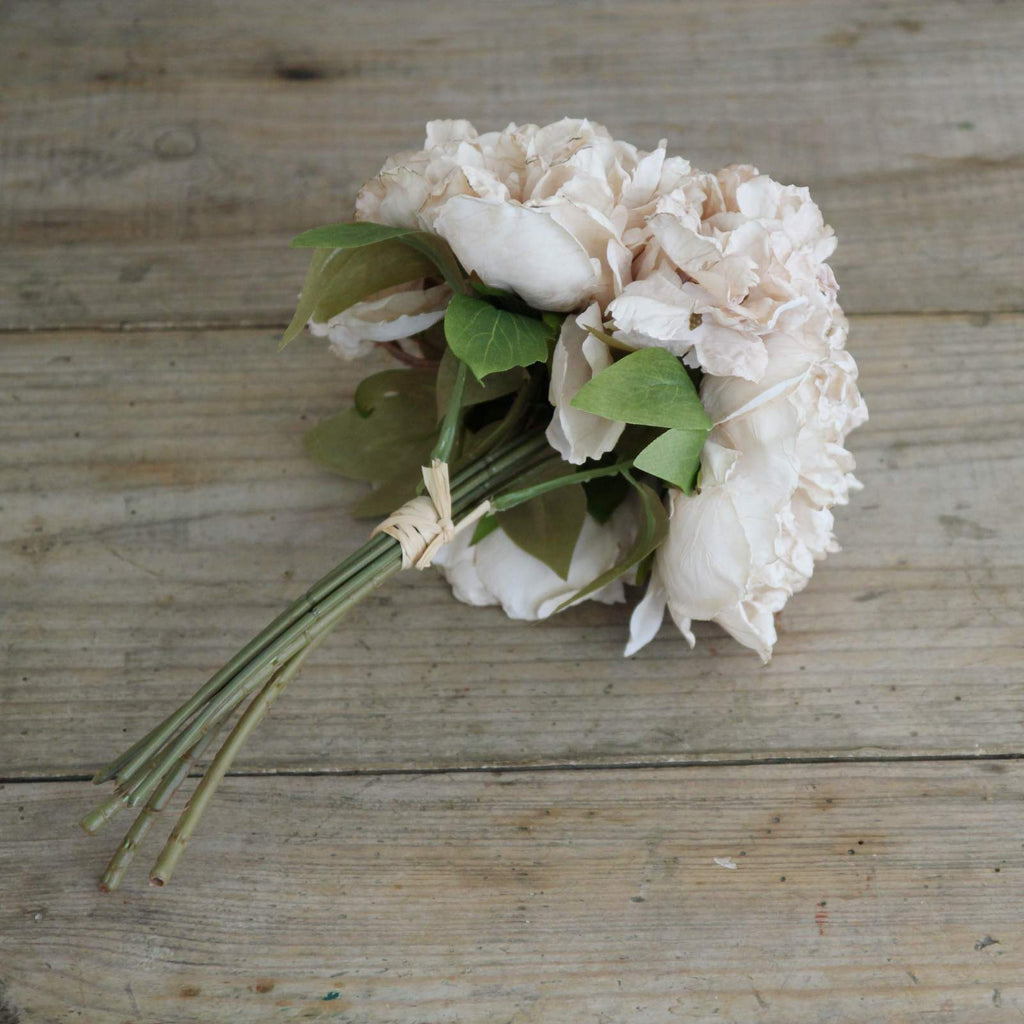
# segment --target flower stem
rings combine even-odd
[[[537,396],[542,377],[531,375],[523,387],[517,392],[512,404],[506,414],[492,433],[470,448],[466,455],[467,460],[479,457],[489,451],[507,441],[521,425],[530,410],[532,404]]]
[[[374,537],[325,576],[262,631],[176,711],[97,774],[97,780],[118,779],[116,792],[82,820],[82,827],[93,833],[122,808],[147,802],[101,878],[101,888],[112,889],[119,884],[140,842],[218,731],[250,695],[255,695],[214,759],[172,833],[151,876],[157,886],[167,881],[220,781],[233,762],[244,741],[297,672],[303,660],[353,606],[401,569],[400,545],[388,536]],[[548,460],[550,451],[542,435],[533,432],[512,442],[497,445],[458,471],[452,485],[452,515],[458,518]]]
[[[167,804],[187,777],[190,771],[219,732],[219,726],[203,737],[180,763],[174,773],[167,776],[139,814],[110,861],[99,883],[100,890],[106,892],[115,891],[119,886],[127,869],[130,865],[138,848]]]
[[[167,737],[212,694],[216,693],[229,679],[269,642],[313,607],[352,573],[363,567],[389,545],[387,537],[376,537],[356,551],[318,581],[301,597],[292,603],[262,631],[241,649],[187,701],[129,749],[96,773],[93,782],[100,783],[116,776],[119,782],[124,782],[136,773],[163,744]]]
[[[619,474],[632,468],[633,460],[625,460],[608,466],[579,472],[569,472],[559,477],[524,488],[499,494],[491,502],[493,511],[497,512],[506,511],[543,494],[565,486],[583,483],[590,480]],[[556,465],[561,463],[562,459],[554,459],[551,464]]]
[[[150,874],[150,884],[161,887],[170,880],[176,865],[214,793],[249,734],[268,712],[274,701],[300,667],[305,657],[305,651],[297,655],[276,673],[249,705],[223,745],[200,782],[174,827]]]
[[[127,802],[131,807],[141,803],[174,764],[206,731],[233,711],[239,703],[311,643],[329,632],[350,606],[349,595],[353,592],[362,593],[363,584],[381,582],[400,569],[401,560],[397,545],[393,544],[374,561],[357,572],[348,581],[311,608],[309,612],[296,621],[237,673],[229,687],[221,691],[213,701],[164,752],[158,754],[152,766],[134,787]]]
[[[456,375],[448,399],[448,403],[437,441],[432,453],[432,458],[449,463],[455,443],[462,415],[462,407],[468,372],[468,365],[463,361],[456,358],[457,366]]]

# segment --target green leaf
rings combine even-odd
[[[483,297],[496,298],[507,300],[513,300],[517,298],[514,293],[504,289],[489,285],[478,278],[474,276],[469,279],[469,283],[474,292]]]
[[[470,543],[470,547],[478,543],[491,533],[498,529],[499,524],[497,515],[489,514],[484,516],[477,522]]]
[[[485,299],[497,308],[513,313],[520,314],[542,320],[553,332],[556,337],[565,314],[537,311],[516,294],[507,290],[489,285],[474,276],[470,278],[468,282],[473,291],[479,296]]]
[[[655,557],[655,552],[651,552],[637,564],[634,576],[634,585],[640,587],[647,583],[650,577]]]
[[[548,329],[549,335],[549,339],[553,342],[557,339],[560,333],[564,322],[566,318],[565,314],[551,311],[543,311],[541,314],[542,321]]]
[[[380,402],[400,397],[428,411],[433,401],[434,381],[431,373],[415,369],[388,369],[363,379],[356,388],[353,403],[361,416],[369,416]]]
[[[280,348],[286,347],[303,329],[312,315],[321,296],[332,280],[334,275],[344,264],[351,254],[344,251],[334,251],[323,249],[313,253],[296,310],[281,339]]]
[[[595,520],[602,524],[606,523],[630,491],[630,484],[620,473],[613,476],[597,478],[584,483],[587,499],[588,511]]]
[[[415,229],[397,227],[368,222],[350,222],[322,226],[305,231],[294,238],[290,243],[292,247],[303,248],[353,249],[373,244],[383,240],[398,238],[411,234]]]
[[[381,518],[388,515],[415,496],[422,479],[418,466],[407,468],[366,493],[351,506],[350,511],[355,518]]]
[[[457,293],[449,303],[444,320],[446,337],[450,348],[456,356],[466,362],[479,381],[491,374],[547,360],[549,329],[542,321],[535,318],[498,309],[481,299]]]
[[[507,290],[488,285],[476,278],[470,278],[469,283],[472,293],[488,301],[497,308],[524,315],[534,315],[533,309],[516,294]]]
[[[632,352],[637,350],[625,344],[614,335],[603,330],[587,326],[586,330],[594,337],[600,340],[613,349],[624,352]]]
[[[432,402],[410,403],[403,395],[379,398],[371,415],[365,416],[353,407],[320,423],[306,434],[304,442],[307,453],[321,467],[353,479],[377,481],[390,479],[407,470],[412,473],[428,460],[436,434]]]
[[[666,481],[688,494],[692,494],[700,464],[700,456],[708,431],[703,429],[691,430],[671,429],[664,432],[635,457],[634,464],[636,468]]]
[[[427,256],[398,240],[385,239],[358,249],[318,249],[314,252],[296,311],[282,338],[281,347],[285,347],[298,335],[311,316],[322,323],[382,290],[435,274],[435,265]]]
[[[633,459],[661,433],[660,429],[632,424],[627,424],[614,449],[614,458],[619,459]]]
[[[402,228],[368,222],[354,222],[323,226],[311,229],[297,236],[290,244],[294,247],[328,248],[344,250],[361,248],[388,240],[397,240],[426,256],[456,291],[465,292],[467,288],[463,272],[450,247],[444,239],[427,232],[409,228]]]
[[[576,483],[545,493],[498,515],[498,523],[516,545],[548,566],[563,579],[567,578],[572,558],[587,512],[586,496],[582,486]],[[529,478],[532,483],[565,475],[564,470],[556,465],[544,474]]]
[[[462,401],[462,407],[475,406],[499,398],[517,391],[524,381],[524,372],[519,366],[502,372],[491,374],[481,381],[471,378],[467,379]],[[458,359],[451,351],[446,349],[439,366],[436,381],[436,402],[438,419],[446,412],[458,365]]]
[[[672,428],[710,430],[711,424],[688,373],[677,357],[662,348],[648,348],[638,350],[615,362],[585,384],[576,394],[571,403],[575,407],[610,419],[629,423]]]
[[[331,275],[319,292],[313,315],[317,321],[325,322],[357,303],[385,289],[432,275],[435,269],[431,261],[422,254],[397,241],[385,240],[347,254],[342,250],[340,254],[349,256]]]
[[[648,556],[663,542],[668,530],[668,516],[660,499],[653,489],[626,476],[639,495],[641,504],[641,521],[635,540],[620,562],[591,582],[561,604],[555,611],[560,611],[584,597],[588,596],[617,579]]]

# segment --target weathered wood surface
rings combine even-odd
[[[68,830],[66,823],[87,807],[91,788],[81,783],[21,784],[0,803],[0,971],[9,1020],[102,1024],[326,1020],[354,1022],[663,1022],[903,1024],[992,1024],[1024,1017],[1024,857],[1019,826],[1024,797],[1024,764],[992,762],[899,765],[787,766],[461,775],[228,779],[172,889],[150,890],[137,875],[117,894],[103,897],[90,885],[112,844]]]
[[[353,1022],[692,1022],[992,1024],[1024,1016],[1024,763],[1024,510],[1022,288],[1024,21],[1020,4],[988,0],[854,0],[512,4],[387,0],[365,3],[11,1],[0,6],[0,330],[0,389],[0,1024],[170,1024],[320,1019]],[[589,606],[533,627],[457,604],[434,575],[400,580],[350,617],[247,746],[238,770],[312,775],[228,778],[168,891],[144,887],[145,856],[122,893],[104,898],[92,887],[119,833],[88,839],[72,826],[98,792],[75,781],[166,711],[366,531],[343,514],[354,487],[320,474],[301,455],[301,432],[347,400],[362,368],[344,368],[311,341],[279,358],[272,343],[295,298],[304,259],[285,243],[301,227],[345,217],[356,189],[390,151],[416,144],[427,117],[466,115],[483,127],[585,113],[646,147],[663,137],[700,167],[752,159],[778,178],[809,184],[841,238],[835,262],[846,306],[855,316],[853,341],[873,419],[852,441],[867,488],[838,518],[845,547],[783,613],[777,657],[768,670],[710,626],[691,655],[670,628],[633,662],[619,659],[626,610]],[[586,770],[479,772],[560,764]]]
[[[460,606],[435,574],[400,579],[355,612],[317,656],[244,751],[239,765],[247,770],[427,768],[525,764],[1022,752],[1024,640],[1024,366],[1020,359],[1021,317],[858,317],[852,334],[873,419],[853,440],[866,490],[837,515],[845,552],[820,566],[810,588],[786,608],[775,660],[768,669],[714,627],[702,627],[694,654],[671,628],[635,660],[621,659],[628,611],[589,605],[539,625],[510,622],[499,611]],[[5,656],[0,727],[0,775],[25,777],[89,772],[177,704],[292,597],[365,537],[368,526],[345,518],[344,505],[361,489],[318,471],[301,453],[300,435],[313,421],[343,405],[366,367],[340,364],[315,341],[278,356],[270,331],[185,333],[10,335],[0,353],[0,421],[7,463],[0,471]]]
[[[753,160],[777,177],[810,185],[843,240],[835,262],[850,311],[1021,310],[1024,263],[1021,247],[1024,74],[1021,5],[993,0],[872,0],[699,3],[485,3],[451,0],[425,18],[420,0],[295,5],[272,0],[197,2],[120,4],[10,0],[0,11],[0,193],[0,325],[30,328],[138,323],[278,323],[291,311],[304,259],[284,244],[301,227],[344,218],[357,185],[377,170],[385,154],[417,144],[429,116],[469,117],[487,129],[515,119],[545,122],[573,112],[606,122],[618,135],[652,147],[662,135],[702,168]]]

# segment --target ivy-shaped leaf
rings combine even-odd
[[[399,241],[385,240],[356,251],[339,250],[337,254],[349,257],[336,269],[332,269],[329,280],[325,282],[317,298],[313,316],[318,322],[326,322],[343,311],[385,289],[429,276],[435,272],[435,267],[427,257]]]
[[[666,481],[688,494],[693,492],[700,465],[700,456],[708,431],[704,429],[685,430],[679,429],[669,429],[663,433],[635,457],[634,464],[636,468]]]
[[[420,467],[428,464],[437,435],[436,431],[427,437],[427,441],[413,440],[409,453],[398,452],[389,469],[385,467],[377,476],[382,479],[387,472],[391,474],[372,490],[366,493],[351,506],[352,514],[358,518],[385,516],[419,493],[422,480]],[[399,397],[418,407],[412,421],[425,423],[434,406],[433,376],[420,370],[394,370],[383,371],[363,380],[356,391],[356,408],[366,416],[383,404],[383,412],[389,412],[388,403]],[[497,427],[496,423],[487,426],[477,433],[467,432],[469,446],[484,438],[485,434]],[[452,468],[454,474],[471,461],[464,454]],[[493,519],[493,527],[497,526],[496,516],[486,516],[481,522]],[[361,463],[355,468],[369,469]]]
[[[471,377],[466,380],[462,401],[462,407],[475,406],[499,398],[517,391],[524,381],[524,374],[522,368],[514,367],[506,371],[492,374],[480,381]],[[439,366],[436,381],[436,402],[438,419],[446,412],[459,361],[452,352],[446,349]]]
[[[400,397],[418,406],[424,406],[424,411],[429,408],[433,400],[434,382],[433,376],[428,372],[416,369],[387,369],[363,379],[356,388],[354,399],[355,407],[362,416],[369,416],[381,401]]]
[[[414,475],[417,468],[427,462],[437,434],[432,401],[414,403],[402,395],[379,398],[371,415],[364,416],[354,407],[321,422],[306,434],[304,441],[307,453],[319,466],[349,478],[370,481],[388,480],[404,471]]]
[[[556,611],[560,611],[579,600],[597,591],[617,579],[652,553],[664,540],[668,531],[668,517],[661,500],[652,488],[627,476],[639,495],[641,508],[640,522],[635,541],[619,562],[559,605]]]
[[[582,386],[570,403],[575,407],[609,419],[628,423],[688,430],[710,430],[711,424],[689,375],[677,357],[662,348],[645,348],[633,352],[614,363]]]
[[[588,512],[598,522],[603,524],[609,521],[616,508],[620,505],[630,491],[630,484],[620,473],[613,476],[602,477],[588,481],[583,485],[586,493]]]
[[[351,514],[356,518],[381,518],[388,515],[416,496],[422,477],[417,467],[407,467],[394,476],[367,492],[350,507]]]
[[[286,347],[304,328],[312,315],[323,293],[330,284],[334,276],[349,259],[352,252],[341,250],[317,249],[313,253],[295,312],[281,339],[280,348]]]
[[[482,299],[466,295],[456,294],[449,303],[444,320],[446,338],[453,353],[467,364],[479,381],[491,374],[546,360],[551,330],[542,320],[496,308]]]
[[[567,578],[573,555],[587,512],[586,495],[581,484],[571,484],[539,495],[497,515],[498,524],[516,545],[551,568],[563,580]],[[532,484],[567,475],[562,467],[555,465],[541,474],[531,475],[528,482]]]
[[[414,249],[429,259],[452,288],[458,292],[467,291],[464,274],[449,245],[440,236],[416,229],[396,227],[368,222],[353,222],[323,226],[307,230],[292,240],[291,245],[299,248],[357,249],[387,240],[398,240]]]
[[[506,300],[514,300],[517,298],[513,292],[487,284],[474,275],[469,278],[469,283],[474,292],[481,296],[489,298],[496,298]]]
[[[498,308],[509,312],[536,316],[535,312],[527,303],[514,293],[504,289],[488,285],[476,277],[469,279],[469,284],[474,294],[485,299]]]

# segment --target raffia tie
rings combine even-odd
[[[492,508],[489,501],[483,502],[456,524],[452,520],[452,501],[447,463],[434,458],[429,467],[423,467],[422,472],[427,494],[418,496],[403,505],[378,525],[370,536],[385,532],[400,543],[403,569],[414,567],[419,570],[429,567],[440,548],[451,541],[457,534],[482,518]]]

